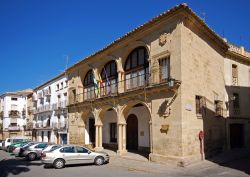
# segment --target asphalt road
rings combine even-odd
[[[188,177],[194,176],[201,177],[209,176],[213,177],[218,176],[233,177],[250,176],[250,158],[248,157],[237,159],[221,165],[215,163],[209,162],[193,165],[189,167],[179,167],[168,165],[164,165],[155,163],[145,162],[123,158],[116,156],[110,158],[110,163],[102,166],[88,165],[68,166],[64,169],[44,168],[44,167],[39,160],[31,162],[25,160],[20,158],[16,158],[7,153],[3,151],[0,151],[0,177],[10,177],[14,176],[23,177],[44,177],[48,176],[59,177],[93,177],[99,177],[97,176],[106,177],[147,177],[157,177],[155,176],[164,177],[179,177],[183,176]]]

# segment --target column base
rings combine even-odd
[[[117,150],[117,155],[124,155],[128,152],[125,148],[124,150]]]
[[[95,147],[94,150],[98,152],[103,151],[105,149],[102,147]]]
[[[202,161],[200,155],[184,156],[175,156],[163,155],[152,153],[150,153],[149,156],[149,160],[153,162],[157,162],[165,164],[175,164],[180,167],[184,167],[189,165],[193,163],[196,163]]]

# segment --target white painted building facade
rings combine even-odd
[[[35,131],[35,136],[36,141],[45,142],[49,142],[63,144],[67,144],[67,127],[68,123],[67,114],[67,76],[63,73],[42,85],[34,89],[33,98],[34,109],[33,113],[34,113],[33,127]]]
[[[32,93],[32,92],[31,88],[27,90],[15,92],[9,92],[5,93],[0,96],[0,103],[1,123],[2,129],[5,134],[6,137],[10,137],[24,135],[25,125],[26,127],[28,114],[27,100],[27,96]]]

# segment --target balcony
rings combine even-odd
[[[150,80],[150,75],[148,74],[143,74],[139,75],[139,71],[138,73],[134,73],[128,76],[123,80],[118,82],[114,81],[108,84],[104,84],[99,87],[99,89],[97,89],[93,87],[89,87],[84,89],[83,93],[78,94],[74,95],[69,95],[69,105],[89,101],[93,101],[97,99],[112,97],[114,97],[132,92],[146,89],[150,89],[163,86],[167,86],[168,88],[173,89],[177,88],[180,84],[180,81],[173,79],[163,77],[159,77],[159,81],[157,82],[151,83]]]
[[[35,122],[37,123],[33,124],[33,127],[36,128],[42,128],[42,122]]]
[[[13,118],[17,118],[20,117],[20,112],[16,110],[13,110],[9,111],[9,117]]]
[[[11,124],[8,128],[9,131],[20,131],[21,129],[19,125],[13,126]]]
[[[53,130],[57,130],[59,127],[58,128],[58,123],[56,122],[52,122],[52,128]]]
[[[58,131],[62,132],[66,132],[68,128],[68,123],[66,118],[64,121],[65,122],[59,122],[58,125]]]
[[[46,105],[44,105],[37,108],[33,110],[33,114],[35,114],[39,113],[52,111],[52,105],[48,104]]]
[[[50,86],[49,88],[44,90],[43,93],[43,95],[49,97],[47,96],[51,96],[51,91]]]
[[[26,116],[26,110],[24,108],[22,111],[22,116]]]
[[[67,106],[67,100],[63,100],[65,101],[60,101],[58,104],[57,108],[60,109],[65,109]]]

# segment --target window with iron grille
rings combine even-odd
[[[219,116],[217,117],[223,116],[223,102],[219,100],[215,100],[215,116]]]
[[[206,113],[206,101],[205,97],[197,95],[196,95],[195,99],[196,103],[196,114],[199,115],[205,115]]]
[[[160,82],[164,82],[168,81],[168,80],[170,76],[170,58],[168,55],[168,57],[160,59],[159,62],[160,78]]]
[[[237,65],[233,64],[232,65],[232,85],[236,86],[237,84],[238,86],[238,69]]]
[[[239,114],[240,112],[240,101],[239,94],[237,93],[233,93],[233,99],[234,97],[233,102],[233,113],[235,114]]]

